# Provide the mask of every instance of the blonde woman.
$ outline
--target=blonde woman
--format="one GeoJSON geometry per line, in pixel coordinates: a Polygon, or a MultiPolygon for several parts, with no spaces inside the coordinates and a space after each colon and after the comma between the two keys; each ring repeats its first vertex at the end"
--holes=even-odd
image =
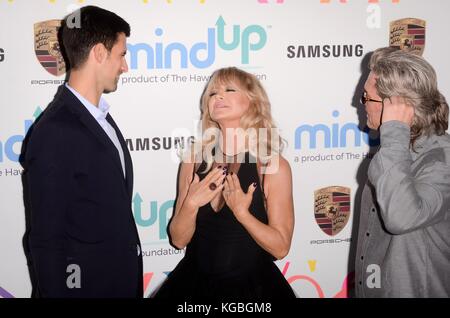
{"type": "Polygon", "coordinates": [[[196,152],[182,160],[178,183],[178,196],[174,213],[169,229],[172,244],[180,249],[187,247],[185,256],[171,273],[156,294],[155,298],[177,298],[222,299],[226,297],[249,298],[294,298],[295,294],[273,261],[285,257],[289,252],[294,224],[291,171],[289,164],[280,154],[281,140],[276,131],[270,112],[270,104],[265,90],[255,76],[231,66],[214,72],[203,93],[201,103],[203,138],[196,152]]]}

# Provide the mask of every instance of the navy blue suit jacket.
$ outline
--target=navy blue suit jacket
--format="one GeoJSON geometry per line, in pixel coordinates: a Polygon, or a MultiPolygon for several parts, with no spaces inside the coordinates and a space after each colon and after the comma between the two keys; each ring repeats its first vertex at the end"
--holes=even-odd
{"type": "Polygon", "coordinates": [[[126,172],[126,179],[124,177],[118,151],[108,136],[82,103],[65,86],[60,88],[54,99],[32,130],[25,154],[25,168],[31,206],[31,217],[29,239],[32,263],[37,277],[38,291],[39,295],[45,297],[142,297],[143,289],[142,257],[139,238],[131,207],[133,188],[133,171],[131,158],[122,135],[109,113],[107,119],[116,132],[124,153],[126,172]]]}

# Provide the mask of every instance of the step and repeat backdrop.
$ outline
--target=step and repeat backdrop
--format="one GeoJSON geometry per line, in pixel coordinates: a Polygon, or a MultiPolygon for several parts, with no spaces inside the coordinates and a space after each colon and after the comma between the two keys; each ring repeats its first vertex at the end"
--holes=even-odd
{"type": "Polygon", "coordinates": [[[299,297],[350,297],[352,293],[353,251],[360,194],[372,146],[378,143],[377,136],[369,133],[365,125],[365,114],[359,99],[367,73],[368,54],[377,48],[390,45],[409,46],[421,53],[436,68],[441,92],[450,97],[449,43],[447,34],[450,30],[450,2],[444,0],[180,0],[0,0],[0,297],[30,297],[31,287],[22,241],[25,229],[25,212],[23,200],[22,169],[18,161],[22,140],[35,119],[46,107],[65,78],[65,65],[60,56],[55,32],[59,19],[83,5],[97,5],[117,13],[130,23],[132,30],[128,43],[127,61],[130,71],[122,75],[117,92],[106,96],[113,116],[124,134],[134,163],[135,180],[132,208],[143,247],[145,296],[150,295],[184,255],[169,244],[166,228],[173,211],[179,162],[176,151],[198,134],[199,106],[200,96],[211,73],[221,67],[236,66],[254,74],[261,80],[271,98],[273,115],[287,145],[283,154],[291,164],[294,182],[295,228],[290,254],[276,263],[299,297]],[[337,192],[343,201],[325,218],[319,217],[337,192]]]}

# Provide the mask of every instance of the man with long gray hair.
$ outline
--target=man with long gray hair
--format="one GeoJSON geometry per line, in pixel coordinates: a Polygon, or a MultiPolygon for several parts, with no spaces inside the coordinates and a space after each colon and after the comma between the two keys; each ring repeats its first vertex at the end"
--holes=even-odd
{"type": "Polygon", "coordinates": [[[370,60],[370,73],[364,87],[364,91],[361,101],[367,113],[367,125],[372,129],[379,130],[381,143],[368,168],[368,182],[363,190],[356,258],[356,297],[450,297],[450,137],[447,133],[449,108],[444,96],[438,91],[435,71],[429,63],[417,55],[391,48],[383,48],[375,51],[370,60]]]}

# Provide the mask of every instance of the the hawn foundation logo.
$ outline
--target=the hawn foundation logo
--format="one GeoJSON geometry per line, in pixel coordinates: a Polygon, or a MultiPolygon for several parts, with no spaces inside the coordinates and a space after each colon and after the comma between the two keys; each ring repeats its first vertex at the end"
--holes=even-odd
{"type": "Polygon", "coordinates": [[[34,24],[35,48],[35,52],[38,60],[43,67],[51,74],[55,76],[60,76],[66,72],[66,67],[60,48],[57,35],[59,29],[61,25],[61,20],[49,20],[34,24]]]}
{"type": "Polygon", "coordinates": [[[331,186],[325,188],[319,189],[314,192],[314,212],[316,221],[322,231],[331,236],[334,236],[340,232],[346,225],[350,216],[350,188],[339,186],[331,186]]]}
{"type": "Polygon", "coordinates": [[[389,46],[396,47],[402,50],[408,51],[421,56],[423,53],[425,46],[425,31],[426,21],[420,19],[412,18],[406,18],[390,22],[390,27],[389,46]]]}

